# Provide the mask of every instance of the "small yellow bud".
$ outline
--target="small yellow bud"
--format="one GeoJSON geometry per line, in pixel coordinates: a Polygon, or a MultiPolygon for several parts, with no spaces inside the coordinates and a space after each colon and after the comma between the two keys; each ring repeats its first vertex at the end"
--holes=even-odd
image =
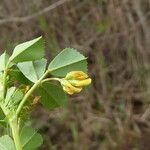
{"type": "Polygon", "coordinates": [[[71,95],[75,93],[79,93],[82,89],[82,87],[87,86],[91,83],[91,78],[89,78],[87,74],[81,71],[73,71],[69,73],[68,73],[65,78],[61,80],[61,84],[63,88],[63,90],[67,93],[71,95]]]}
{"type": "Polygon", "coordinates": [[[66,86],[63,86],[63,90],[67,93],[71,95],[75,93],[79,93],[82,89],[83,88],[78,88],[72,89],[66,86]]]}
{"type": "Polygon", "coordinates": [[[88,75],[85,73],[81,71],[73,71],[69,73],[68,73],[65,78],[65,79],[70,80],[74,80],[72,79],[78,80],[82,80],[88,78],[88,75]]]}
{"type": "Polygon", "coordinates": [[[79,93],[82,89],[81,87],[75,87],[70,84],[67,80],[63,79],[61,81],[61,85],[63,86],[63,90],[67,93],[71,95],[75,93],[79,93]]]}

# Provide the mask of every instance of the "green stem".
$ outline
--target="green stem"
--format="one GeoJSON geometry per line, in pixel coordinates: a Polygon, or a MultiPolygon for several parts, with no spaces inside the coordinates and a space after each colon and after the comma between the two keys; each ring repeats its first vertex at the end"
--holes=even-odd
{"type": "MultiPolygon", "coordinates": [[[[14,116],[13,120],[11,120],[13,119],[9,120],[9,124],[11,128],[12,132],[12,134],[14,141],[16,149],[17,150],[22,150],[22,148],[19,135],[18,121],[17,116],[14,116]]],[[[6,95],[7,89],[7,71],[8,71],[7,69],[9,65],[9,62],[8,62],[5,68],[3,76],[3,94],[2,92],[3,96],[3,100],[4,100],[6,95]]],[[[5,115],[6,117],[8,113],[8,110],[2,105],[4,104],[0,104],[0,106],[3,111],[5,115]]]]}
{"type": "Polygon", "coordinates": [[[17,118],[13,119],[15,120],[10,121],[10,126],[12,130],[12,134],[14,141],[16,149],[17,150],[22,150],[22,148],[19,135],[19,128],[17,122],[17,118]]]}
{"type": "MultiPolygon", "coordinates": [[[[12,132],[12,134],[14,141],[16,149],[17,150],[22,150],[22,148],[19,135],[19,125],[17,120],[18,120],[16,116],[14,116],[12,120],[11,118],[9,121],[9,124],[11,128],[12,132]]],[[[5,115],[6,117],[8,113],[8,111],[1,103],[0,106],[3,111],[5,115]]]]}
{"type": "Polygon", "coordinates": [[[49,78],[42,80],[42,83],[50,81],[55,80],[60,82],[60,79],[58,78],[49,78]]]}
{"type": "Polygon", "coordinates": [[[39,85],[40,83],[41,85],[41,81],[48,75],[49,71],[46,71],[44,75],[37,81],[25,95],[23,98],[16,111],[16,115],[18,116],[21,111],[23,107],[23,106],[29,97],[39,85]]]}

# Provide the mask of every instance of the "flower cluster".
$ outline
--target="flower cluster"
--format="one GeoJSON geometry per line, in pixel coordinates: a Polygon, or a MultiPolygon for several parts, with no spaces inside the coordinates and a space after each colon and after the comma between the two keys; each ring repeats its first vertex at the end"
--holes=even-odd
{"type": "Polygon", "coordinates": [[[71,95],[75,93],[79,93],[83,88],[83,87],[88,86],[91,82],[91,78],[89,78],[87,74],[81,71],[73,71],[69,73],[68,73],[65,78],[61,79],[61,84],[63,88],[63,90],[67,93],[71,95]]]}

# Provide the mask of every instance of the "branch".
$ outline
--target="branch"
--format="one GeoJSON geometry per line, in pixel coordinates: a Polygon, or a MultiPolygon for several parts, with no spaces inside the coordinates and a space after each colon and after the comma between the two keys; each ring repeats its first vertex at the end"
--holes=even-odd
{"type": "Polygon", "coordinates": [[[12,17],[4,19],[1,19],[0,21],[0,25],[3,24],[11,22],[19,23],[22,22],[26,22],[37,17],[46,13],[54,9],[59,6],[64,4],[66,2],[71,0],[60,0],[43,9],[37,12],[30,15],[29,15],[22,17],[12,17]]]}

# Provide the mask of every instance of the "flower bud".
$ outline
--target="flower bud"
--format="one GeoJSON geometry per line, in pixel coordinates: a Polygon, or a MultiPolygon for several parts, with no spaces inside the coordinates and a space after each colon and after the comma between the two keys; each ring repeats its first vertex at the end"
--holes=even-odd
{"type": "Polygon", "coordinates": [[[70,84],[67,80],[63,79],[61,80],[61,84],[62,86],[64,91],[69,94],[71,95],[75,93],[79,93],[82,89],[81,87],[75,87],[70,84]]]}
{"type": "Polygon", "coordinates": [[[91,79],[89,78],[82,80],[69,80],[70,83],[74,86],[78,87],[89,86],[87,85],[91,84],[91,79]]]}
{"type": "Polygon", "coordinates": [[[73,71],[69,73],[68,73],[64,79],[61,79],[61,84],[63,88],[63,90],[67,93],[71,95],[75,93],[79,93],[82,89],[82,87],[87,86],[91,83],[91,78],[89,78],[87,74],[81,71],[73,71]]]}
{"type": "Polygon", "coordinates": [[[85,73],[81,71],[73,71],[69,73],[68,73],[65,78],[65,79],[70,80],[83,80],[89,77],[88,76],[86,73],[85,73]]]}

